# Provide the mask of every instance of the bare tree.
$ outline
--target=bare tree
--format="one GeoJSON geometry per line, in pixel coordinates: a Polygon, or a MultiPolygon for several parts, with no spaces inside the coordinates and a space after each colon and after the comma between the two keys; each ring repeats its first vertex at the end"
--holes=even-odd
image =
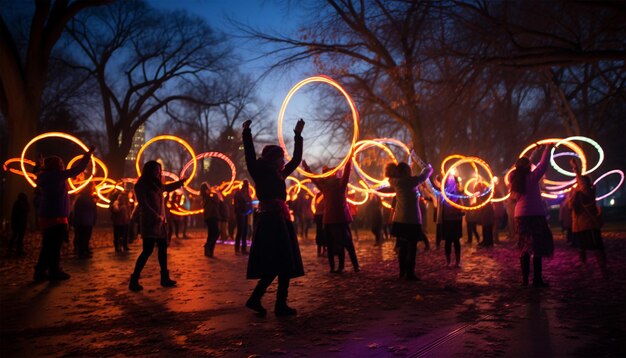
{"type": "MultiPolygon", "coordinates": [[[[37,124],[41,107],[41,98],[47,79],[50,54],[61,35],[67,22],[84,9],[111,2],[113,0],[77,0],[73,1],[63,0],[37,0],[34,6],[20,9],[32,15],[28,32],[23,42],[19,41],[14,31],[19,30],[20,26],[11,26],[12,19],[5,16],[17,16],[9,11],[16,9],[5,2],[0,9],[0,109],[5,120],[7,140],[6,142],[8,155],[18,155],[23,147],[37,132],[37,124]]],[[[8,176],[4,192],[16,193],[24,188],[23,180],[14,176],[8,176]]],[[[3,197],[3,210],[7,209],[11,202],[3,197]]],[[[25,6],[21,3],[14,3],[14,7],[25,6]]]]}
{"type": "Polygon", "coordinates": [[[208,106],[226,102],[214,89],[216,77],[227,69],[230,50],[226,45],[225,36],[216,32],[203,20],[183,12],[171,12],[167,13],[150,8],[143,1],[122,1],[106,7],[100,11],[89,11],[71,21],[68,25],[68,33],[76,42],[85,56],[75,66],[89,72],[97,80],[103,108],[102,113],[105,125],[108,144],[106,159],[114,175],[122,175],[124,160],[131,147],[133,137],[138,128],[162,110],[167,105],[176,101],[188,101],[208,106]]]}

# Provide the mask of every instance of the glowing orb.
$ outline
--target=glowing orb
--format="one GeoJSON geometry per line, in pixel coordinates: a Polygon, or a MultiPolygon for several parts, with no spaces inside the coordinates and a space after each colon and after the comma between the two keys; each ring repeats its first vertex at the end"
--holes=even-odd
{"type": "MultiPolygon", "coordinates": [[[[328,84],[339,90],[345,97],[351,110],[352,114],[354,129],[351,147],[354,146],[358,137],[359,123],[359,116],[355,104],[349,95],[337,82],[326,76],[321,75],[307,78],[298,83],[290,90],[282,104],[279,114],[278,121],[278,135],[279,143],[285,152],[289,161],[291,158],[286,148],[286,147],[283,137],[283,124],[285,111],[293,95],[302,87],[310,83],[319,82],[328,84]]],[[[310,173],[299,167],[296,169],[303,175],[313,178],[321,178],[328,177],[333,175],[348,162],[350,154],[350,150],[346,156],[335,168],[324,173],[318,174],[310,173]]]]}

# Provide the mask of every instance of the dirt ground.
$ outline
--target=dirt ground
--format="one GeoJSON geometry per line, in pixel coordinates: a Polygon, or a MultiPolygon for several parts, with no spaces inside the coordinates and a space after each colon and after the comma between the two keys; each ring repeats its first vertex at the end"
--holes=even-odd
{"type": "Polygon", "coordinates": [[[109,230],[99,228],[94,235],[94,258],[86,260],[74,258],[66,247],[61,266],[73,276],[68,281],[33,283],[32,278],[36,249],[24,258],[3,258],[0,262],[0,356],[7,357],[75,356],[164,356],[253,357],[280,355],[294,357],[556,357],[570,356],[625,357],[626,351],[626,231],[616,231],[603,233],[611,276],[603,280],[592,253],[585,265],[580,262],[577,250],[568,246],[557,232],[555,257],[544,262],[544,276],[551,286],[546,289],[522,287],[517,252],[513,242],[503,241],[491,250],[462,245],[462,268],[446,268],[443,248],[424,251],[421,245],[416,263],[420,282],[400,281],[392,240],[376,248],[370,235],[362,231],[356,244],[362,272],[354,273],[349,263],[343,275],[329,275],[326,258],[318,257],[312,238],[300,240],[306,275],[291,282],[289,304],[299,310],[296,317],[278,318],[273,315],[276,285],[272,284],[263,302],[269,313],[264,319],[255,315],[243,306],[255,283],[245,280],[247,255],[235,255],[233,245],[218,244],[215,259],[203,257],[204,232],[193,231],[190,239],[174,241],[169,250],[169,264],[172,277],[180,282],[176,288],[164,288],[159,285],[159,270],[155,252],[146,266],[141,279],[145,291],[137,293],[128,291],[128,278],[140,249],[141,241],[133,243],[129,254],[116,254],[108,244],[112,239],[109,230]]]}

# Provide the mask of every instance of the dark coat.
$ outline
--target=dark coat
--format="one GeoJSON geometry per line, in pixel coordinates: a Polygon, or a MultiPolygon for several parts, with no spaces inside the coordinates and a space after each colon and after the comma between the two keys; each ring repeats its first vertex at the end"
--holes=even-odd
{"type": "Polygon", "coordinates": [[[148,180],[142,176],[137,182],[134,188],[138,204],[140,227],[142,237],[147,238],[166,238],[167,234],[165,218],[163,193],[175,190],[183,185],[182,180],[165,185],[158,182],[148,180]]]}
{"type": "MultiPolygon", "coordinates": [[[[247,279],[257,279],[265,276],[278,275],[285,275],[291,278],[305,275],[296,234],[291,219],[280,210],[260,212],[255,221],[252,244],[250,250],[247,272],[247,279]]],[[[263,202],[279,201],[284,203],[286,196],[285,178],[295,170],[301,161],[303,141],[301,136],[296,135],[293,157],[290,162],[286,164],[282,171],[278,172],[270,167],[266,161],[261,158],[257,159],[250,129],[245,129],[243,133],[243,140],[246,162],[249,173],[255,183],[258,198],[263,202]]]]}
{"type": "Polygon", "coordinates": [[[74,204],[73,221],[73,226],[93,226],[96,224],[97,216],[97,207],[96,203],[91,195],[91,193],[87,191],[83,191],[77,198],[74,204]]]}

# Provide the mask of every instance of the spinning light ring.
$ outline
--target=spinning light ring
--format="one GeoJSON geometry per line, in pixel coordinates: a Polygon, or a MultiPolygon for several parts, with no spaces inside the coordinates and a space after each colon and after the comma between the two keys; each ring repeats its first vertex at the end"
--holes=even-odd
{"type": "Polygon", "coordinates": [[[480,208],[486,205],[490,202],[494,195],[493,185],[493,175],[490,168],[486,162],[479,158],[475,157],[466,157],[459,160],[452,165],[445,174],[441,182],[441,193],[445,201],[452,206],[458,209],[463,210],[475,210],[480,208]],[[483,202],[479,204],[472,206],[466,206],[458,204],[451,200],[445,190],[445,184],[447,181],[447,179],[455,168],[464,163],[475,163],[481,166],[488,174],[489,178],[488,182],[491,183],[489,188],[488,195],[487,199],[483,202]]]}
{"type": "Polygon", "coordinates": [[[196,155],[193,149],[186,141],[181,138],[171,135],[161,135],[155,137],[151,139],[142,146],[138,152],[137,155],[135,164],[138,177],[142,176],[141,175],[140,162],[141,156],[144,150],[151,144],[157,141],[162,140],[169,140],[174,141],[182,145],[191,155],[193,166],[192,172],[183,185],[187,186],[193,179],[196,173],[197,168],[197,164],[196,155]]]}
{"type": "MultiPolygon", "coordinates": [[[[92,155],[92,159],[93,159],[95,163],[101,167],[103,172],[103,176],[101,177],[92,177],[90,181],[101,180],[100,183],[96,184],[96,186],[103,184],[107,181],[108,177],[108,169],[102,160],[101,160],[95,156],[92,155]]],[[[81,159],[81,156],[76,156],[69,161],[66,167],[69,169],[73,163],[81,159]]],[[[67,181],[72,189],[76,189],[77,188],[72,179],[67,181]]]]}
{"type": "MultiPolygon", "coordinates": [[[[220,191],[228,191],[234,184],[237,172],[235,165],[229,157],[222,153],[218,152],[205,152],[194,156],[195,159],[193,159],[184,165],[179,176],[183,177],[185,172],[186,172],[193,161],[194,167],[198,160],[206,158],[217,158],[222,160],[226,162],[229,167],[231,171],[231,178],[229,183],[227,187],[220,191]]],[[[184,189],[190,193],[196,195],[200,195],[200,191],[192,188],[188,186],[189,181],[185,183],[184,189]]],[[[195,174],[195,166],[194,169],[193,174],[190,178],[195,174]]]]}
{"type": "MultiPolygon", "coordinates": [[[[6,160],[3,165],[3,170],[12,173],[19,175],[24,176],[24,174],[22,170],[18,170],[13,168],[9,168],[9,165],[13,163],[20,163],[20,158],[15,157],[17,158],[11,158],[6,160]]],[[[36,164],[34,161],[27,159],[24,160],[25,163],[34,167],[36,164]]],[[[36,175],[30,172],[27,172],[28,177],[29,176],[34,180],[36,179],[36,175]]]]}
{"type": "Polygon", "coordinates": [[[349,203],[357,206],[362,205],[369,199],[369,193],[370,191],[368,186],[362,181],[358,183],[364,187],[364,189],[359,188],[356,186],[350,183],[348,184],[348,188],[352,189],[355,192],[360,192],[364,194],[364,199],[360,201],[357,201],[346,197],[346,201],[349,203]]]}
{"type": "Polygon", "coordinates": [[[524,157],[526,153],[540,145],[554,143],[554,144],[558,143],[560,144],[561,142],[579,156],[581,163],[581,171],[586,172],[587,163],[584,153],[580,147],[574,143],[570,141],[563,142],[562,138],[548,138],[539,141],[528,146],[521,152],[518,158],[524,157]]]}
{"type": "Polygon", "coordinates": [[[611,195],[616,192],[623,183],[625,178],[624,173],[623,171],[616,169],[617,170],[612,170],[603,174],[594,181],[593,184],[595,186],[597,182],[611,174],[616,174],[620,175],[620,179],[619,183],[615,186],[615,188],[607,193],[601,196],[596,198],[596,201],[599,201],[611,195]]]}
{"type": "MultiPolygon", "coordinates": [[[[355,104],[349,95],[337,82],[326,76],[320,75],[307,78],[299,82],[291,89],[282,103],[278,118],[278,137],[280,146],[283,148],[288,161],[292,158],[287,150],[283,137],[283,124],[285,111],[293,95],[302,87],[310,83],[319,82],[328,84],[339,90],[345,97],[351,110],[354,128],[351,148],[353,148],[359,135],[359,115],[355,104]]],[[[299,167],[297,168],[298,172],[307,177],[316,178],[325,178],[333,175],[348,162],[350,155],[350,150],[344,159],[333,169],[325,173],[318,174],[310,173],[299,167]]]]}
{"type": "Polygon", "coordinates": [[[396,164],[398,163],[397,159],[391,150],[386,145],[375,140],[361,140],[355,144],[355,148],[353,152],[352,161],[353,167],[357,173],[362,179],[374,184],[375,185],[380,185],[386,182],[385,178],[382,180],[374,178],[367,174],[360,166],[357,160],[357,154],[364,150],[375,146],[380,148],[386,153],[390,156],[391,160],[396,164]]]}
{"type": "MultiPolygon", "coordinates": [[[[556,143],[554,147],[552,148],[550,160],[552,166],[555,170],[564,175],[573,177],[577,175],[572,172],[565,170],[558,166],[554,159],[554,153],[557,147],[562,144],[566,143],[570,143],[573,141],[578,141],[585,142],[592,145],[598,153],[598,161],[594,167],[588,170],[581,170],[581,174],[584,175],[588,174],[596,170],[602,163],[604,159],[604,152],[598,143],[591,139],[587,137],[581,136],[571,136],[560,141],[556,143]]],[[[582,161],[583,157],[579,157],[582,161]]]]}
{"type": "Polygon", "coordinates": [[[103,184],[103,185],[96,187],[96,193],[100,201],[101,200],[105,203],[103,204],[99,202],[95,204],[102,208],[108,209],[110,206],[111,200],[105,196],[104,195],[103,190],[109,190],[109,192],[113,191],[114,190],[118,190],[122,192],[124,192],[124,188],[121,186],[115,184],[109,185],[111,184],[103,184]]]}
{"type": "MultiPolygon", "coordinates": [[[[23,173],[27,181],[32,187],[36,187],[36,184],[34,180],[28,176],[25,167],[25,156],[28,149],[31,145],[38,141],[42,139],[49,138],[59,138],[66,139],[78,145],[82,149],[87,153],[90,149],[81,141],[77,138],[71,135],[65,133],[59,132],[49,132],[37,136],[30,140],[23,149],[21,154],[20,161],[20,165],[23,173]]],[[[96,166],[94,158],[92,154],[91,161],[92,165],[92,169],[91,174],[88,180],[78,187],[69,191],[68,192],[70,195],[81,190],[86,186],[94,175],[96,170],[96,166]]]]}

